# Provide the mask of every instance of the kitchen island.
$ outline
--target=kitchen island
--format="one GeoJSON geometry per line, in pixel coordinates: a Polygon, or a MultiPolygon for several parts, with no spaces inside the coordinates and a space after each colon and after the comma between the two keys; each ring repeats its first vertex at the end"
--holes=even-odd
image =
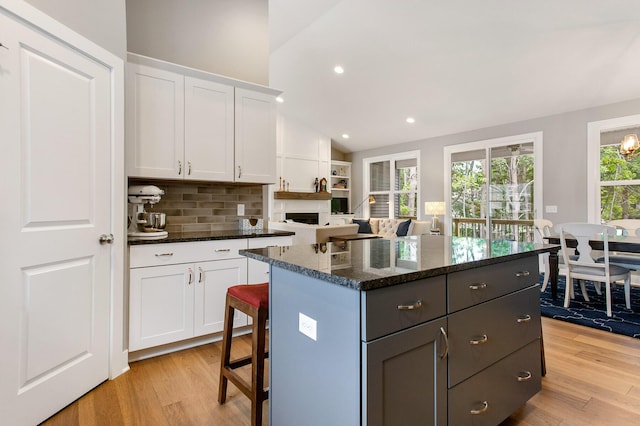
{"type": "Polygon", "coordinates": [[[550,245],[441,236],[422,235],[395,239],[378,239],[248,250],[241,251],[246,257],[270,263],[270,359],[269,372],[270,424],[279,425],[463,425],[497,425],[541,389],[541,370],[538,254],[558,248],[550,245]]]}

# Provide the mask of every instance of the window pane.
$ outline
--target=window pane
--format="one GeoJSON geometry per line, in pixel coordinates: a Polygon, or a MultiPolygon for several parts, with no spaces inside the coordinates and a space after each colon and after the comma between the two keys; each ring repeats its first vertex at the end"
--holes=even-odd
{"type": "Polygon", "coordinates": [[[375,202],[374,204],[369,204],[370,213],[370,217],[377,218],[389,218],[389,198],[388,194],[374,194],[375,202]]]}
{"type": "Polygon", "coordinates": [[[640,219],[640,186],[636,185],[621,185],[617,186],[601,186],[601,220],[606,221],[617,219],[640,219]]]}
{"type": "Polygon", "coordinates": [[[619,145],[607,145],[600,148],[600,176],[601,181],[631,180],[636,179],[640,179],[640,156],[635,157],[627,160],[622,156],[619,150],[619,145]]]}
{"type": "Polygon", "coordinates": [[[417,217],[417,193],[411,192],[413,193],[396,193],[394,196],[394,201],[395,217],[413,217],[413,218],[417,217]]]}
{"type": "Polygon", "coordinates": [[[383,161],[383,162],[370,163],[370,191],[390,191],[390,161],[383,161]]]}

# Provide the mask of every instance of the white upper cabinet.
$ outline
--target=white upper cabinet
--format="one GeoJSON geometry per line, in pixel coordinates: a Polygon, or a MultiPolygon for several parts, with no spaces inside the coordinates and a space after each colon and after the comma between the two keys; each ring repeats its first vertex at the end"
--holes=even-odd
{"type": "Polygon", "coordinates": [[[129,53],[126,94],[127,104],[127,169],[129,177],[159,178],[227,182],[276,183],[276,111],[275,96],[279,93],[271,89],[129,53]]]}
{"type": "Polygon", "coordinates": [[[235,181],[272,184],[276,182],[276,105],[274,96],[239,88],[235,88],[235,160],[236,168],[235,181]]]}
{"type": "Polygon", "coordinates": [[[175,73],[142,65],[128,63],[127,67],[126,88],[126,129],[127,163],[128,175],[133,176],[155,178],[174,178],[181,177],[184,158],[184,76],[175,73]]]}

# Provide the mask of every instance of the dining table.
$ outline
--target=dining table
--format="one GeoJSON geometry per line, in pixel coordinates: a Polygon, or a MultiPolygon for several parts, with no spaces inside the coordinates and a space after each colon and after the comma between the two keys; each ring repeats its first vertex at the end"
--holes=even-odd
{"type": "MultiPolygon", "coordinates": [[[[608,237],[608,244],[609,252],[633,253],[640,254],[640,237],[633,235],[616,235],[608,237]]],[[[559,270],[558,251],[551,251],[549,257],[550,274],[549,278],[549,282],[551,286],[551,296],[555,301],[557,294],[557,287],[559,270]]],[[[603,237],[601,235],[590,238],[590,244],[594,250],[603,250],[604,246],[603,237]]],[[[561,244],[559,235],[554,235],[550,236],[544,236],[549,244],[561,244]]],[[[577,248],[577,240],[568,238],[567,241],[567,246],[573,248],[577,248]]]]}

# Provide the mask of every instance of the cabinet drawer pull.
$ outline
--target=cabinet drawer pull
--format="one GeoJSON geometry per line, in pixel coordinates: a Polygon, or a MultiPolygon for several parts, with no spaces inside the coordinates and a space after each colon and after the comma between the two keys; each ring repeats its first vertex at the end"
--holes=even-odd
{"type": "Polygon", "coordinates": [[[231,249],[227,248],[223,248],[225,249],[215,249],[215,252],[230,252],[231,249]]]}
{"type": "Polygon", "coordinates": [[[179,159],[178,161],[178,175],[181,175],[182,173],[182,163],[179,159]]]}
{"type": "Polygon", "coordinates": [[[532,377],[532,376],[531,372],[527,371],[522,371],[518,374],[517,379],[517,381],[520,382],[525,382],[531,379],[532,377]]]}
{"type": "Polygon", "coordinates": [[[446,358],[448,354],[449,347],[448,338],[446,331],[443,327],[440,327],[440,331],[442,336],[443,336],[445,345],[444,351],[440,357],[442,359],[446,358]]]}
{"type": "Polygon", "coordinates": [[[524,323],[529,322],[532,318],[530,315],[526,314],[517,319],[517,322],[520,323],[524,323]]]}
{"type": "Polygon", "coordinates": [[[191,175],[192,168],[192,164],[191,161],[188,161],[188,173],[186,174],[191,175]]]}
{"type": "Polygon", "coordinates": [[[236,177],[241,178],[242,174],[241,166],[238,166],[238,176],[236,177]]]}
{"type": "Polygon", "coordinates": [[[517,277],[525,277],[530,275],[530,272],[528,271],[521,271],[523,272],[519,272],[514,275],[517,277]]]}
{"type": "Polygon", "coordinates": [[[199,276],[198,278],[198,282],[201,283],[202,283],[203,279],[203,276],[204,272],[202,268],[200,267],[198,267],[199,276]]]}
{"type": "Polygon", "coordinates": [[[481,404],[481,408],[477,409],[472,409],[470,410],[470,414],[474,415],[478,415],[483,413],[487,411],[488,409],[488,402],[486,401],[482,401],[481,404]]]}
{"type": "Polygon", "coordinates": [[[480,284],[475,284],[469,285],[469,289],[474,290],[479,290],[488,288],[486,283],[478,283],[480,284]]]}
{"type": "Polygon", "coordinates": [[[173,256],[173,252],[168,252],[166,253],[156,253],[155,256],[158,257],[168,257],[173,256]]]}
{"type": "Polygon", "coordinates": [[[488,336],[485,334],[481,336],[476,336],[471,339],[469,343],[472,345],[478,345],[486,343],[488,340],[488,336]]]}
{"type": "Polygon", "coordinates": [[[188,268],[188,285],[192,284],[193,280],[193,270],[190,268],[188,268]]]}
{"type": "Polygon", "coordinates": [[[413,310],[420,309],[422,306],[422,302],[421,300],[417,300],[414,304],[408,305],[397,305],[397,309],[400,310],[413,310]]]}

